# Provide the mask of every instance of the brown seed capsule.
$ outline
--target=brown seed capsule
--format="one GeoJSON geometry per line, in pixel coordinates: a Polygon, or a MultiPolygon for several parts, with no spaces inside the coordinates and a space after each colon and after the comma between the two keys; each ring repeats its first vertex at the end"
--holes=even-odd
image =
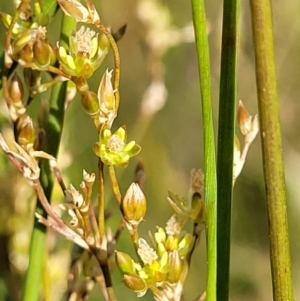
{"type": "Polygon", "coordinates": [[[51,50],[48,44],[45,40],[38,40],[34,43],[33,48],[33,50],[34,58],[37,64],[41,67],[45,67],[48,65],[49,65],[51,58],[51,50]]]}
{"type": "Polygon", "coordinates": [[[31,44],[26,44],[22,49],[19,54],[19,56],[22,61],[27,64],[31,63],[33,59],[33,55],[32,46],[31,44]]]}
{"type": "Polygon", "coordinates": [[[145,282],[140,276],[136,275],[124,275],[123,281],[125,285],[129,288],[133,290],[137,293],[139,297],[143,296],[146,292],[147,290],[147,286],[145,282]]]}
{"type": "Polygon", "coordinates": [[[18,136],[18,142],[21,146],[25,146],[31,144],[33,145],[35,141],[36,137],[36,132],[31,118],[30,117],[26,117],[22,124],[21,129],[18,136]]]}
{"type": "Polygon", "coordinates": [[[8,88],[10,97],[14,104],[17,105],[21,104],[24,92],[23,85],[21,80],[17,73],[15,72],[11,80],[8,88]]]}
{"type": "Polygon", "coordinates": [[[82,105],[85,110],[91,117],[97,115],[99,111],[99,102],[96,93],[95,93],[91,91],[87,91],[82,94],[82,98],[81,101],[82,105]]]}

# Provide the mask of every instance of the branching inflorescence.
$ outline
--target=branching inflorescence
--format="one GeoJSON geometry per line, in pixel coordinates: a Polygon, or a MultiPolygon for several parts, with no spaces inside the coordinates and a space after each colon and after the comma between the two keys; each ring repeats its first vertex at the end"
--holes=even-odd
{"type": "MultiPolygon", "coordinates": [[[[49,43],[46,29],[50,19],[43,11],[39,1],[34,1],[33,6],[28,1],[22,0],[18,6],[14,17],[2,12],[0,16],[7,29],[5,48],[4,72],[2,77],[3,93],[14,126],[16,152],[10,149],[1,135],[0,146],[24,177],[29,180],[36,192],[39,200],[47,213],[48,218],[36,213],[39,222],[61,234],[78,245],[96,259],[102,271],[105,285],[95,276],[85,280],[80,290],[72,289],[73,281],[69,283],[69,300],[79,300],[80,294],[88,294],[90,281],[98,281],[107,300],[115,300],[110,274],[112,268],[111,261],[115,261],[123,275],[124,284],[142,297],[150,289],[157,300],[181,300],[183,293],[183,285],[187,275],[192,255],[204,226],[205,216],[204,207],[203,174],[201,170],[193,170],[191,174],[191,183],[186,201],[169,191],[168,201],[175,212],[167,222],[165,228],[157,227],[156,232],[150,235],[149,240],[139,237],[138,228],[146,213],[147,202],[138,181],[130,185],[123,198],[120,190],[114,167],[126,167],[131,157],[137,155],[142,148],[134,141],[127,141],[127,131],[125,125],[112,132],[112,127],[117,116],[119,105],[120,60],[117,45],[111,32],[101,23],[98,13],[90,0],[86,0],[86,6],[75,0],[57,0],[60,7],[66,15],[75,19],[80,25],[78,29],[69,39],[68,47],[58,43],[54,46],[49,43]],[[44,147],[41,124],[37,131],[33,121],[27,116],[27,108],[34,96],[51,88],[54,84],[66,81],[74,86],[81,97],[82,107],[92,119],[99,136],[93,147],[95,155],[99,157],[98,172],[98,200],[96,209],[91,198],[96,178],[96,174],[83,171],[83,178],[79,192],[72,184],[67,190],[61,176],[55,158],[47,153],[44,147]],[[60,207],[68,212],[71,217],[70,223],[64,222],[55,211],[46,197],[40,179],[40,159],[50,160],[50,164],[67,200],[60,207]],[[105,227],[105,211],[104,168],[108,168],[111,185],[123,216],[116,233],[105,227]],[[114,69],[103,73],[97,94],[90,90],[87,80],[101,64],[111,48],[114,55],[114,69]],[[127,253],[114,250],[117,239],[123,227],[127,227],[136,251],[137,259],[133,260],[127,253]],[[16,65],[22,66],[24,73],[24,81],[30,95],[25,100],[24,84],[15,70],[16,65]],[[186,233],[183,226],[190,220],[194,225],[194,233],[186,233]],[[41,82],[44,71],[51,75],[51,81],[41,82]]],[[[237,152],[234,170],[234,182],[242,169],[248,149],[258,131],[257,118],[252,119],[240,103],[239,118],[242,133],[247,137],[241,156],[238,142],[236,146],[237,152]]]]}

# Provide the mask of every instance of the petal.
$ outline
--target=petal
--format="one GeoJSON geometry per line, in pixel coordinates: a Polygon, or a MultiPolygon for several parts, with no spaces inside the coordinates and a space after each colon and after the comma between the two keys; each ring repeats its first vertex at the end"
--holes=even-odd
{"type": "Polygon", "coordinates": [[[135,144],[130,151],[127,152],[130,157],[132,157],[136,155],[141,151],[141,147],[139,145],[135,144]]]}
{"type": "Polygon", "coordinates": [[[123,150],[125,152],[129,152],[136,144],[136,142],[134,141],[130,141],[130,142],[126,144],[123,150]]]}
{"type": "Polygon", "coordinates": [[[127,138],[127,134],[126,127],[124,126],[120,127],[115,133],[116,135],[125,142],[127,138]]]}

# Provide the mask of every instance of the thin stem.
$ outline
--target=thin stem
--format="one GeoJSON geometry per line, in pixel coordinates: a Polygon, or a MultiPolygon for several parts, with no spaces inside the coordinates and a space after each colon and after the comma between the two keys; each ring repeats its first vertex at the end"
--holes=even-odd
{"type": "Polygon", "coordinates": [[[203,126],[204,134],[204,158],[205,188],[206,228],[207,250],[207,260],[208,264],[207,269],[207,300],[212,301],[216,301],[216,292],[217,246],[216,242],[217,230],[217,197],[216,193],[217,189],[216,174],[215,149],[213,122],[211,96],[211,91],[209,49],[206,24],[204,0],[192,0],[192,8],[195,33],[198,64],[202,103],[203,126]]]}
{"type": "MultiPolygon", "coordinates": [[[[39,201],[43,209],[56,223],[56,224],[53,228],[55,227],[57,231],[58,231],[68,238],[76,242],[80,241],[82,246],[82,244],[86,245],[81,236],[76,233],[66,225],[58,215],[54,212],[52,207],[48,201],[41,184],[39,180],[35,180],[33,183],[33,186],[36,191],[39,201]]],[[[45,219],[44,225],[46,222],[50,224],[50,222],[45,219]]],[[[43,221],[43,215],[39,218],[43,221]]],[[[39,212],[37,214],[41,215],[39,212]]]]}
{"type": "Polygon", "coordinates": [[[99,185],[98,190],[98,220],[100,240],[100,246],[102,243],[103,239],[105,235],[105,208],[104,189],[104,181],[103,168],[104,166],[100,158],[99,157],[98,168],[98,181],[99,185]]]}
{"type": "Polygon", "coordinates": [[[96,245],[98,248],[98,243],[100,243],[100,234],[96,218],[95,213],[93,206],[90,206],[89,209],[89,215],[93,229],[94,229],[94,233],[96,245]]]}
{"type": "Polygon", "coordinates": [[[99,250],[94,250],[94,253],[97,259],[102,271],[105,283],[106,289],[108,296],[109,301],[115,301],[117,300],[114,292],[112,284],[111,275],[109,268],[107,257],[107,253],[105,250],[97,249],[99,250]]]}
{"type": "Polygon", "coordinates": [[[118,183],[115,172],[114,166],[109,166],[109,174],[113,190],[113,191],[120,207],[122,199],[122,198],[118,183]]]}
{"type": "Polygon", "coordinates": [[[130,226],[133,227],[129,230],[130,234],[132,240],[137,254],[139,253],[137,253],[138,247],[138,241],[139,237],[138,232],[138,227],[136,226],[130,226]]]}
{"type": "Polygon", "coordinates": [[[110,301],[115,301],[117,300],[113,289],[112,287],[108,287],[107,289],[108,297],[110,301]]]}
{"type": "MultiPolygon", "coordinates": [[[[31,0],[22,0],[17,9],[12,19],[9,27],[6,34],[5,43],[5,53],[7,54],[9,51],[12,35],[13,29],[16,23],[19,18],[21,13],[25,10],[30,1],[31,0]]],[[[5,65],[6,67],[6,63],[5,61],[5,65]]]]}
{"type": "Polygon", "coordinates": [[[117,111],[119,107],[120,97],[119,91],[120,73],[120,57],[118,48],[116,43],[112,35],[108,29],[99,21],[94,24],[105,36],[106,36],[110,43],[113,51],[114,57],[114,86],[116,105],[116,111],[117,111]]]}
{"type": "Polygon", "coordinates": [[[58,164],[53,164],[51,165],[52,171],[53,173],[64,195],[65,195],[67,189],[61,174],[61,172],[57,165],[58,164]]]}
{"type": "Polygon", "coordinates": [[[269,0],[250,0],[251,5],[253,37],[255,51],[257,87],[261,133],[264,175],[266,191],[268,215],[270,244],[270,250],[273,290],[273,297],[275,301],[284,300],[293,301],[293,295],[291,267],[289,246],[287,208],[285,187],[284,168],[282,154],[282,149],[279,116],[276,77],[273,43],[271,4],[269,0]]]}

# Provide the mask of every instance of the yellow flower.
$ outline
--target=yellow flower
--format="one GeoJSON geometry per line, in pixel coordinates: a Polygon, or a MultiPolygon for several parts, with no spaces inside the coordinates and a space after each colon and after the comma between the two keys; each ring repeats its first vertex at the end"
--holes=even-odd
{"type": "Polygon", "coordinates": [[[105,124],[100,131],[99,138],[99,142],[94,144],[94,150],[97,156],[99,156],[104,164],[108,165],[112,165],[120,167],[125,167],[128,165],[130,157],[137,155],[141,149],[139,145],[137,145],[135,141],[131,141],[128,143],[126,143],[127,135],[125,127],[120,127],[113,135],[109,128],[105,124]]]}
{"type": "Polygon", "coordinates": [[[108,43],[99,43],[100,41],[98,35],[92,30],[83,26],[80,27],[80,28],[74,35],[70,36],[69,44],[70,48],[69,54],[63,46],[59,46],[58,51],[58,57],[60,64],[61,69],[68,75],[78,77],[89,78],[98,67],[99,67],[108,51],[108,43]]]}

